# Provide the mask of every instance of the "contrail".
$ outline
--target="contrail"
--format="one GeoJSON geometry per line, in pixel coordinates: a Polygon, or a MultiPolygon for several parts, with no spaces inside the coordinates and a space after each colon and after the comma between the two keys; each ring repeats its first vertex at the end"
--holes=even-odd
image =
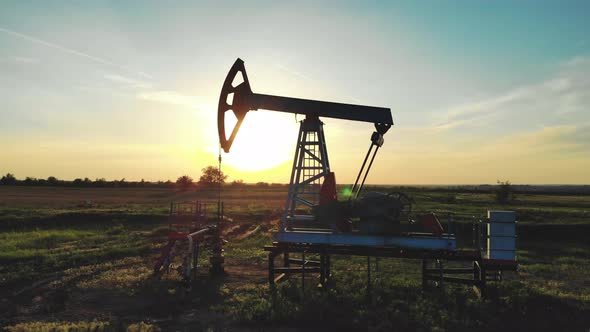
{"type": "Polygon", "coordinates": [[[29,41],[46,46],[47,47],[59,50],[63,52],[67,53],[88,59],[101,64],[113,67],[141,76],[145,78],[152,78],[151,76],[145,73],[140,71],[136,71],[132,69],[112,62],[104,59],[72,49],[63,46],[39,39],[29,35],[24,34],[14,31],[0,27],[0,31],[23,39],[29,41]]]}

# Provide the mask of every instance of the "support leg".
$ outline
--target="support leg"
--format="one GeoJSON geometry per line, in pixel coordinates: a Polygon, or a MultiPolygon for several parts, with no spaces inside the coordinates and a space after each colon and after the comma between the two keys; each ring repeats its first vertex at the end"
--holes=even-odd
{"type": "Polygon", "coordinates": [[[320,256],[320,284],[322,288],[325,288],[326,284],[326,259],[325,254],[321,253],[320,256]]]}
{"type": "Polygon", "coordinates": [[[276,254],[276,252],[275,251],[271,251],[269,252],[268,263],[268,279],[269,285],[274,286],[275,282],[274,281],[275,277],[274,272],[274,261],[276,254]]]}
{"type": "Polygon", "coordinates": [[[473,272],[474,286],[474,290],[477,292],[480,297],[484,297],[485,290],[485,272],[483,269],[483,262],[480,260],[478,260],[473,262],[474,271],[473,272]]]}
{"type": "Polygon", "coordinates": [[[426,290],[427,286],[427,261],[426,259],[422,259],[422,286],[423,290],[426,290]]]}
{"type": "Polygon", "coordinates": [[[195,241],[194,247],[193,260],[193,279],[196,280],[198,271],[198,266],[199,248],[199,241],[195,241]]]}
{"type": "Polygon", "coordinates": [[[444,270],[443,263],[441,259],[437,259],[436,261],[438,270],[439,270],[439,287],[442,288],[444,287],[443,280],[444,274],[444,270]]]}
{"type": "Polygon", "coordinates": [[[301,254],[302,263],[301,270],[301,282],[302,294],[305,294],[305,252],[304,250],[301,254]]]}
{"type": "Polygon", "coordinates": [[[486,277],[487,279],[485,266],[482,259],[480,262],[479,260],[480,265],[481,275],[481,288],[480,286],[482,298],[486,298],[487,294],[487,290],[486,279],[486,277]]]}
{"type": "Polygon", "coordinates": [[[330,255],[326,255],[325,259],[326,267],[325,271],[326,277],[326,281],[328,281],[330,280],[332,275],[331,274],[331,257],[330,255]]]}
{"type": "Polygon", "coordinates": [[[367,256],[367,295],[369,299],[371,295],[371,257],[369,256],[367,256]]]}

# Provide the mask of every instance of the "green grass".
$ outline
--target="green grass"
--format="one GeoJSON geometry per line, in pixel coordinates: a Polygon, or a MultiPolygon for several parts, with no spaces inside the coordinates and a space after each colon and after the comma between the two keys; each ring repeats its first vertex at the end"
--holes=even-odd
{"type": "Polygon", "coordinates": [[[264,245],[269,245],[272,241],[269,234],[259,229],[255,231],[252,235],[242,240],[229,242],[225,247],[226,255],[242,262],[245,264],[260,263],[266,261],[267,253],[263,249],[264,245]]]}
{"type": "Polygon", "coordinates": [[[137,255],[148,250],[150,246],[146,242],[144,231],[136,228],[129,228],[119,225],[95,226],[86,225],[80,229],[72,228],[54,228],[4,232],[0,233],[0,285],[5,285],[17,281],[34,280],[48,274],[74,266],[97,263],[101,261],[123,257],[137,255]]]}
{"type": "Polygon", "coordinates": [[[105,332],[125,330],[129,332],[154,332],[161,331],[161,329],[155,325],[142,322],[130,324],[126,328],[117,322],[103,321],[81,321],[71,322],[67,321],[63,322],[56,322],[37,321],[33,322],[21,323],[6,327],[7,332],[92,332],[105,332]]]}
{"type": "Polygon", "coordinates": [[[202,270],[190,296],[184,296],[176,272],[155,280],[151,277],[151,266],[164,239],[169,202],[173,199],[192,200],[216,196],[211,192],[178,192],[163,189],[49,188],[4,188],[0,186],[0,294],[16,304],[0,302],[0,325],[10,321],[11,331],[32,330],[46,331],[75,330],[98,324],[93,330],[123,329],[131,325],[141,328],[144,317],[155,317],[162,327],[227,330],[244,327],[272,329],[287,327],[299,328],[445,331],[478,330],[585,330],[590,326],[590,245],[585,237],[590,226],[590,196],[579,196],[519,194],[516,201],[508,205],[496,205],[491,194],[415,191],[410,193],[416,201],[415,210],[438,212],[445,224],[444,213],[453,211],[460,229],[469,236],[471,217],[484,218],[487,209],[516,210],[518,215],[519,250],[517,254],[521,267],[519,274],[508,275],[505,281],[492,287],[488,300],[478,299],[470,289],[462,286],[422,291],[420,283],[420,264],[419,260],[379,259],[379,272],[373,271],[372,293],[367,294],[366,257],[333,257],[334,284],[327,292],[316,289],[317,279],[307,279],[305,294],[301,290],[301,280],[295,276],[271,290],[266,283],[266,253],[262,247],[271,243],[269,231],[280,216],[286,194],[285,188],[226,188],[224,199],[226,203],[227,227],[235,227],[239,232],[229,236],[225,251],[229,274],[222,278],[211,278],[206,274],[207,254],[201,257],[202,270]],[[17,307],[28,308],[35,295],[25,291],[15,299],[11,294],[41,280],[49,280],[41,287],[51,294],[65,292],[64,305],[39,311],[19,313],[17,307]],[[88,307],[97,313],[80,322],[63,319],[76,306],[88,307]]]}
{"type": "Polygon", "coordinates": [[[465,331],[474,329],[488,331],[525,329],[553,330],[565,327],[584,328],[588,325],[587,311],[558,297],[544,295],[522,282],[507,281],[492,290],[495,294],[486,300],[477,299],[471,290],[463,287],[453,288],[449,287],[442,290],[422,291],[416,281],[392,276],[379,278],[372,285],[372,292],[369,296],[366,289],[366,280],[356,273],[340,274],[336,278],[334,286],[326,291],[319,291],[312,286],[302,294],[299,280],[283,283],[274,290],[261,286],[243,289],[229,300],[226,309],[240,319],[243,324],[258,326],[287,326],[301,328],[357,329],[415,331],[465,331]]]}
{"type": "Polygon", "coordinates": [[[274,289],[264,285],[244,287],[227,298],[222,310],[238,318],[242,324],[257,326],[287,326],[304,329],[315,328],[374,330],[427,331],[460,331],[474,330],[495,331],[499,329],[512,330],[554,330],[563,328],[584,329],[590,324],[588,289],[581,289],[590,278],[586,270],[590,265],[582,256],[557,264],[555,269],[541,268],[523,261],[525,277],[509,276],[504,282],[490,286],[490,296],[485,300],[479,299],[469,287],[449,285],[443,289],[422,290],[420,282],[420,261],[389,259],[380,259],[378,272],[372,271],[371,293],[367,291],[366,258],[358,257],[336,257],[333,264],[334,276],[333,285],[326,291],[317,290],[315,278],[306,280],[306,291],[302,293],[300,276],[294,276],[274,289]]]}
{"type": "Polygon", "coordinates": [[[49,332],[68,332],[73,331],[87,332],[93,331],[99,332],[116,331],[116,329],[110,322],[98,321],[86,322],[82,321],[76,322],[38,322],[21,323],[6,327],[7,332],[24,332],[28,331],[49,332]]]}

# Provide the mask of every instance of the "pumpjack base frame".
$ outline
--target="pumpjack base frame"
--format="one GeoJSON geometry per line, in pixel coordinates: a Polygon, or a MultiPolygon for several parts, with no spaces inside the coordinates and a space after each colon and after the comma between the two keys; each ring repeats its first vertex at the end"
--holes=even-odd
{"type": "Polygon", "coordinates": [[[335,233],[328,231],[314,230],[316,231],[284,231],[273,233],[273,239],[280,243],[305,243],[323,245],[346,245],[376,247],[394,247],[414,249],[443,250],[454,250],[458,247],[455,236],[451,234],[444,234],[441,236],[434,236],[423,233],[412,233],[405,236],[396,236],[370,235],[355,233],[335,233]]]}
{"type": "Polygon", "coordinates": [[[442,287],[444,283],[456,283],[470,285],[482,297],[486,297],[486,286],[488,281],[501,281],[502,271],[516,271],[518,267],[518,262],[505,262],[501,264],[495,261],[491,261],[482,256],[479,250],[469,249],[454,250],[442,249],[405,248],[392,246],[380,246],[302,243],[275,242],[270,246],[263,247],[268,253],[268,281],[271,286],[283,278],[291,274],[301,274],[302,287],[305,287],[305,276],[314,273],[319,273],[319,282],[322,288],[327,286],[332,276],[331,269],[331,256],[336,255],[363,256],[367,257],[367,289],[370,293],[371,285],[371,257],[380,257],[414,259],[422,259],[422,289],[428,288],[429,282],[433,282],[442,287]],[[469,263],[469,268],[445,268],[442,263],[451,261],[469,263]],[[312,254],[319,255],[320,261],[309,260],[304,256],[312,254]],[[275,259],[282,256],[282,266],[275,266],[275,259]],[[302,259],[293,259],[290,254],[300,254],[302,259]],[[429,263],[435,262],[436,268],[429,268],[429,263]]]}

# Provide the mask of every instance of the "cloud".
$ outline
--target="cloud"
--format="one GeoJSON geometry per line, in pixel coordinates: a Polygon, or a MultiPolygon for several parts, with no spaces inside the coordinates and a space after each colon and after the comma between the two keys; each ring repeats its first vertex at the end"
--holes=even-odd
{"type": "Polygon", "coordinates": [[[26,64],[34,64],[39,63],[39,60],[35,58],[25,57],[18,56],[14,56],[13,59],[16,62],[26,64]]]}
{"type": "Polygon", "coordinates": [[[19,56],[12,56],[8,57],[0,57],[0,63],[10,63],[29,64],[35,64],[39,63],[39,59],[27,57],[19,56]]]}
{"type": "Polygon", "coordinates": [[[131,78],[115,74],[106,74],[102,76],[108,80],[114,81],[114,82],[126,85],[128,85],[133,88],[144,89],[148,89],[152,87],[154,85],[149,82],[144,81],[142,80],[138,80],[131,78]]]}
{"type": "Polygon", "coordinates": [[[399,178],[409,183],[492,183],[497,179],[509,179],[517,183],[587,183],[590,179],[590,157],[590,57],[576,57],[555,67],[553,74],[533,83],[516,87],[499,94],[432,113],[429,123],[423,126],[408,128],[394,128],[395,142],[383,148],[395,152],[381,157],[390,167],[376,170],[384,177],[390,176],[392,166],[397,167],[404,176],[399,178]]]}
{"type": "Polygon", "coordinates": [[[493,125],[492,119],[508,121],[518,121],[524,126],[531,124],[542,125],[544,121],[551,122],[561,122],[565,121],[564,117],[568,116],[583,117],[583,113],[590,107],[590,57],[576,57],[559,66],[555,75],[547,80],[515,88],[500,95],[450,108],[445,111],[440,115],[435,115],[436,121],[433,127],[439,130],[444,130],[470,126],[493,125]]]}
{"type": "Polygon", "coordinates": [[[511,147],[519,153],[527,153],[537,155],[541,153],[550,153],[551,156],[560,155],[569,155],[580,154],[585,157],[590,149],[590,124],[582,124],[580,125],[570,125],[546,127],[536,131],[522,134],[517,134],[507,138],[499,142],[507,148],[511,147]]]}
{"type": "Polygon", "coordinates": [[[186,107],[193,109],[209,108],[211,106],[203,102],[202,98],[195,96],[184,95],[174,91],[151,91],[149,92],[142,92],[137,94],[137,98],[144,100],[170,104],[186,107]]]}
{"type": "Polygon", "coordinates": [[[588,160],[587,156],[590,149],[590,123],[586,124],[549,126],[540,129],[523,132],[500,137],[497,139],[466,146],[455,154],[475,159],[488,158],[496,158],[507,161],[520,159],[543,161],[567,158],[582,158],[588,160]]]}
{"type": "Polygon", "coordinates": [[[186,95],[176,91],[170,90],[155,90],[153,84],[143,80],[139,80],[116,74],[104,74],[103,78],[122,85],[127,86],[137,91],[135,97],[140,100],[173,105],[195,110],[208,110],[215,109],[215,107],[206,102],[199,96],[186,95]]]}
{"type": "Polygon", "coordinates": [[[296,70],[294,70],[280,63],[275,63],[274,66],[279,69],[287,73],[304,80],[310,81],[312,80],[309,76],[305,75],[300,72],[296,70]]]}
{"type": "MultiPolygon", "coordinates": [[[[403,183],[494,183],[499,179],[507,179],[515,183],[541,183],[545,184],[586,183],[590,182],[590,159],[587,154],[590,149],[590,123],[576,125],[556,125],[505,135],[499,135],[485,138],[474,135],[467,138],[460,139],[439,133],[433,134],[425,128],[408,129],[407,132],[396,133],[396,140],[387,142],[383,149],[390,152],[382,153],[378,156],[379,160],[374,167],[374,172],[370,175],[372,179],[386,178],[398,180],[388,180],[403,183]],[[419,135],[422,131],[427,135],[419,135]]],[[[331,161],[336,165],[347,161],[335,159],[331,161]]]]}
{"type": "Polygon", "coordinates": [[[22,39],[67,53],[73,55],[87,59],[97,63],[117,68],[124,71],[146,78],[151,78],[151,76],[142,71],[138,71],[128,67],[114,63],[114,62],[92,55],[54,43],[37,38],[33,36],[20,33],[15,31],[0,27],[0,31],[18,38],[22,39]]]}

